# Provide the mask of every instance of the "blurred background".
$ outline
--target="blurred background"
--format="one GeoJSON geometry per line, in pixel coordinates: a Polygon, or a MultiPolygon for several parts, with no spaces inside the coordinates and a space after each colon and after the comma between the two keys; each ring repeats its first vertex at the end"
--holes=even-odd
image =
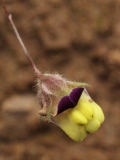
{"type": "Polygon", "coordinates": [[[84,160],[120,160],[120,1],[118,0],[33,0],[5,0],[6,5],[13,16],[13,19],[26,46],[37,66],[43,73],[47,71],[51,73],[53,72],[57,72],[70,79],[87,83],[91,85],[87,89],[94,101],[98,103],[102,108],[105,114],[106,119],[99,130],[95,133],[87,136],[87,137],[83,142],[79,143],[73,141],[59,128],[53,124],[45,122],[40,122],[38,113],[39,109],[39,106],[36,95],[36,77],[23,52],[17,40],[12,28],[3,11],[0,5],[0,160],[84,160]]]}

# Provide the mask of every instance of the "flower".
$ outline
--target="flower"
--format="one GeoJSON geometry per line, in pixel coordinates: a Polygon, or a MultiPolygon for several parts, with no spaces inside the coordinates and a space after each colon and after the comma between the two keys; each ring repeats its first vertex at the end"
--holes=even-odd
{"type": "Polygon", "coordinates": [[[81,141],[88,135],[86,134],[92,133],[98,130],[101,124],[104,120],[104,115],[101,108],[93,101],[87,92],[88,91],[84,88],[79,88],[81,87],[73,89],[69,96],[63,97],[59,103],[58,107],[60,111],[62,107],[66,105],[67,110],[64,112],[55,117],[55,120],[58,125],[69,137],[75,141],[81,141]],[[70,108],[68,109],[67,103],[68,104],[70,108]]]}
{"type": "Polygon", "coordinates": [[[82,141],[87,135],[88,134],[93,133],[98,130],[101,124],[104,120],[104,115],[102,110],[99,105],[96,104],[91,98],[88,93],[86,89],[87,84],[78,82],[73,82],[66,79],[61,76],[62,75],[56,74],[51,74],[45,73],[47,74],[41,74],[38,78],[38,94],[37,94],[39,102],[41,108],[39,112],[41,118],[48,121],[52,122],[60,127],[69,137],[75,141],[82,141]]]}
{"type": "Polygon", "coordinates": [[[38,91],[37,95],[40,106],[40,112],[39,110],[40,117],[41,117],[45,120],[52,122],[59,126],[66,134],[74,140],[77,141],[81,141],[85,138],[88,133],[92,133],[96,131],[97,131],[101,124],[104,120],[104,115],[101,108],[93,101],[87,92],[85,88],[87,84],[78,82],[73,82],[66,79],[61,76],[62,75],[56,74],[47,74],[49,73],[42,74],[36,66],[28,52],[22,40],[12,19],[12,16],[8,11],[3,1],[2,0],[2,5],[6,15],[12,26],[16,36],[24,52],[37,77],[38,81],[37,80],[38,91]]]}

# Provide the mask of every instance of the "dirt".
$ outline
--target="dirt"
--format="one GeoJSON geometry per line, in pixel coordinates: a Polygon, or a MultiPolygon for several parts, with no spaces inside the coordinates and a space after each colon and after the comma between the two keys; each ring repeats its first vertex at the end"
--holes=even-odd
{"type": "Polygon", "coordinates": [[[102,108],[106,118],[100,129],[96,133],[88,135],[86,139],[83,142],[79,143],[73,141],[59,128],[52,123],[42,122],[40,123],[38,111],[39,111],[39,105],[36,96],[36,77],[23,52],[16,38],[12,28],[3,11],[1,5],[0,14],[0,83],[0,155],[0,160],[84,160],[120,160],[120,119],[119,121],[120,113],[120,44],[120,4],[119,0],[113,0],[109,1],[105,0],[92,1],[82,0],[65,0],[30,0],[26,1],[18,0],[6,0],[5,2],[10,12],[12,13],[14,21],[25,44],[31,56],[39,69],[43,72],[57,72],[69,79],[88,83],[91,85],[87,89],[91,96],[102,108]]]}

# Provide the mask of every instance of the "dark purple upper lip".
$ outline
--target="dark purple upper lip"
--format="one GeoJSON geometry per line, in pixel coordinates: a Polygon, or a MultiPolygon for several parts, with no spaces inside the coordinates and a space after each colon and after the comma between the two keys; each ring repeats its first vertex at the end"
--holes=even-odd
{"type": "Polygon", "coordinates": [[[82,88],[78,87],[80,88],[75,88],[71,91],[69,96],[65,96],[60,100],[58,104],[58,108],[57,115],[70,108],[74,108],[77,104],[80,97],[84,89],[85,88],[82,88]]]}

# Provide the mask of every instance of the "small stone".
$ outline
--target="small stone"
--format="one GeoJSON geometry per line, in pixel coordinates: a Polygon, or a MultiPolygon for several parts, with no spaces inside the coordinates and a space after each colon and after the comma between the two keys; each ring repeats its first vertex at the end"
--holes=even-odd
{"type": "Polygon", "coordinates": [[[32,95],[15,95],[17,96],[13,96],[5,101],[3,103],[1,107],[1,115],[2,121],[1,119],[3,125],[0,128],[0,137],[11,139],[11,138],[18,139],[25,138],[32,132],[36,130],[38,130],[39,126],[40,126],[39,121],[39,113],[38,115],[39,108],[36,107],[39,106],[35,100],[35,97],[32,95]]]}
{"type": "Polygon", "coordinates": [[[11,115],[13,116],[15,114],[19,114],[17,113],[22,114],[24,115],[25,113],[26,115],[31,113],[31,111],[32,111],[36,108],[32,106],[36,105],[35,104],[34,97],[31,95],[16,95],[18,96],[13,96],[5,101],[4,102],[2,105],[2,110],[3,114],[6,114],[4,115],[8,114],[8,116],[12,116],[11,115]]]}

